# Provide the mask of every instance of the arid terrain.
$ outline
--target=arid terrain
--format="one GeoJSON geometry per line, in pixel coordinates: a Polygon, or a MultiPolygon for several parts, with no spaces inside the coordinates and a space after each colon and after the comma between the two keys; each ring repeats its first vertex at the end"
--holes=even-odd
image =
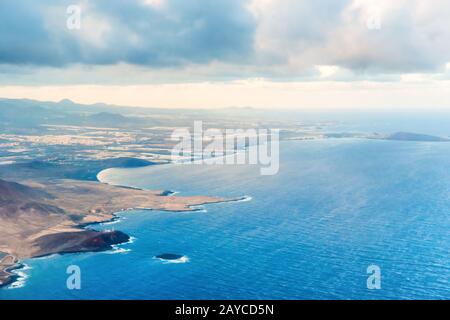
{"type": "Polygon", "coordinates": [[[116,212],[133,208],[151,209],[173,211],[187,211],[194,210],[192,206],[223,201],[225,199],[201,196],[191,197],[167,196],[164,191],[149,191],[108,185],[95,182],[68,180],[57,180],[50,182],[29,182],[22,184],[0,180],[0,286],[10,283],[15,276],[7,271],[15,266],[22,259],[43,256],[55,253],[62,253],[109,250],[112,245],[128,241],[129,236],[119,231],[101,232],[90,230],[83,228],[88,224],[108,221],[114,218],[116,212]]]}

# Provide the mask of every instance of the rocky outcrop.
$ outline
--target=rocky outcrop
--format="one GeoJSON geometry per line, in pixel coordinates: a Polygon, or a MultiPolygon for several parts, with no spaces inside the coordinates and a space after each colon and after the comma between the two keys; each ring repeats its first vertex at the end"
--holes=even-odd
{"type": "Polygon", "coordinates": [[[92,252],[111,250],[112,246],[129,241],[130,237],[124,233],[119,231],[101,232],[86,230],[87,231],[73,232],[66,232],[46,235],[36,239],[35,244],[40,249],[35,256],[43,256],[58,253],[92,252]]]}

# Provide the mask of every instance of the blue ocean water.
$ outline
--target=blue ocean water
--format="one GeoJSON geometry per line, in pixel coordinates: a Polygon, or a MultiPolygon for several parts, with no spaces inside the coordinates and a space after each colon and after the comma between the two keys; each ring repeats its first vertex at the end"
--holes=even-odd
{"type": "Polygon", "coordinates": [[[189,212],[133,211],[119,214],[123,219],[116,224],[93,226],[98,229],[118,229],[136,238],[134,242],[120,246],[120,250],[104,253],[73,254],[26,261],[31,269],[23,271],[28,277],[23,287],[0,290],[0,299],[316,299],[450,299],[450,143],[437,143],[331,139],[327,140],[282,142],[280,172],[273,176],[260,176],[258,166],[239,166],[175,165],[109,170],[105,180],[111,183],[153,189],[171,189],[182,195],[212,195],[224,197],[250,196],[252,201],[223,203],[204,206],[205,211],[189,212]],[[82,289],[73,291],[66,289],[66,267],[78,264],[82,273],[82,289]],[[367,267],[373,263],[381,268],[381,290],[367,290],[367,267]],[[184,263],[164,263],[153,256],[167,252],[187,255],[188,261],[184,263]]]}

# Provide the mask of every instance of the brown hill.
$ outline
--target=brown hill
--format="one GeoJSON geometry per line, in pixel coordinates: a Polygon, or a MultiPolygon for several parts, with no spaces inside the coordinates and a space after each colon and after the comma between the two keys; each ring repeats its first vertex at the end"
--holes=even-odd
{"type": "Polygon", "coordinates": [[[7,181],[0,179],[0,202],[13,202],[18,201],[38,199],[46,198],[52,198],[49,194],[44,191],[21,184],[7,181]]]}
{"type": "MultiPolygon", "coordinates": [[[[0,251],[10,256],[15,260],[58,253],[64,253],[107,250],[112,248],[112,245],[128,241],[129,237],[120,231],[100,232],[83,228],[87,224],[107,221],[113,219],[116,212],[133,208],[141,208],[174,211],[185,211],[196,205],[223,201],[223,199],[208,197],[188,197],[166,196],[164,192],[156,191],[149,191],[108,185],[95,182],[88,182],[69,180],[46,181],[45,183],[29,182],[22,184],[0,180],[0,251]]],[[[12,281],[13,276],[7,270],[12,266],[3,262],[0,265],[0,286],[12,281]]]]}

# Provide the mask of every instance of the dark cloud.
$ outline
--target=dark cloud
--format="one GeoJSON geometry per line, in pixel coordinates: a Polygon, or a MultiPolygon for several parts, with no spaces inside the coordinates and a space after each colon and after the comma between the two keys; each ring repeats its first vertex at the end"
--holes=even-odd
{"type": "Polygon", "coordinates": [[[114,64],[119,62],[155,66],[177,65],[188,63],[204,63],[214,60],[234,62],[249,56],[252,50],[255,22],[251,14],[245,9],[246,1],[236,0],[217,0],[213,1],[191,0],[167,0],[162,8],[152,6],[141,0],[102,0],[82,2],[82,30],[70,30],[66,28],[66,8],[74,1],[60,1],[55,6],[55,1],[1,0],[0,5],[0,64],[27,64],[56,66],[70,63],[93,64],[114,64]]]}

